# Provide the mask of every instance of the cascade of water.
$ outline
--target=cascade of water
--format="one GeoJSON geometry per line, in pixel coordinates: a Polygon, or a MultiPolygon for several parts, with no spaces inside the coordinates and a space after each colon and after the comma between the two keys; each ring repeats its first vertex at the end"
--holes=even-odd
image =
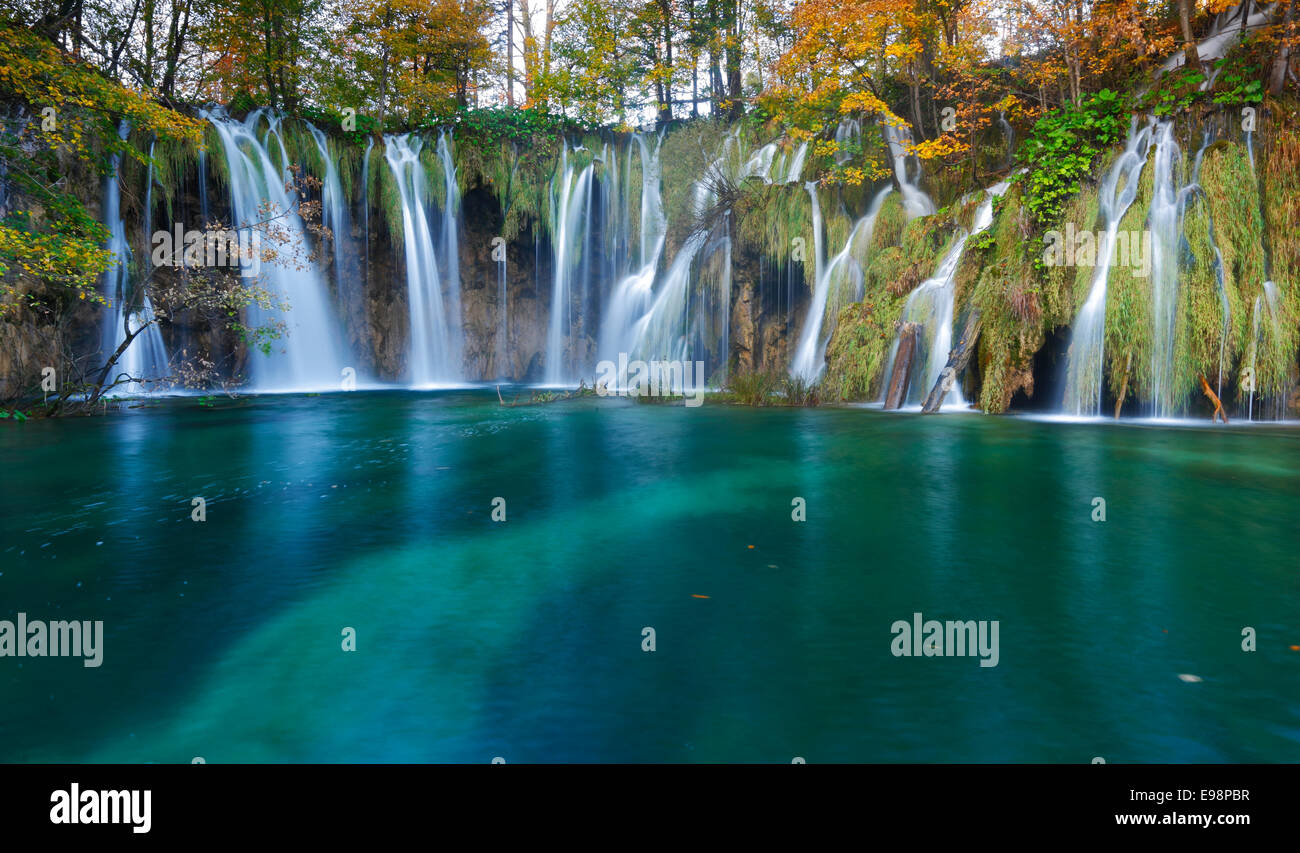
{"type": "MultiPolygon", "coordinates": [[[[710,230],[698,229],[688,236],[667,270],[645,313],[632,326],[632,353],[643,360],[660,359],[704,362],[705,376],[712,376],[726,363],[730,316],[730,214],[710,230]],[[722,253],[709,278],[709,286],[697,288],[698,301],[692,305],[692,272],[697,264],[712,263],[718,252],[722,253]]],[[[692,197],[696,218],[703,216],[717,201],[714,176],[725,175],[729,182],[737,184],[754,175],[754,169],[761,167],[762,159],[740,158],[739,139],[733,134],[724,139],[721,151],[694,186],[692,197]]],[[[652,269],[632,286],[639,287],[642,300],[647,299],[655,277],[652,269]]],[[[786,173],[797,175],[802,169],[801,162],[807,147],[802,146],[795,159],[800,165],[786,173]]],[[[686,376],[687,386],[692,385],[691,376],[686,376]]]]}
{"type": "Polygon", "coordinates": [[[630,352],[635,343],[635,324],[650,308],[654,282],[663,249],[667,226],[660,193],[660,165],[658,140],[652,152],[643,135],[634,134],[641,162],[642,182],[640,204],[639,267],[627,273],[614,287],[606,308],[601,328],[599,351],[602,359],[616,361],[620,352],[630,352]]]}
{"type": "Polygon", "coordinates": [[[846,117],[841,120],[836,129],[835,136],[837,147],[834,157],[837,163],[842,165],[852,159],[854,155],[852,148],[858,143],[861,133],[861,125],[857,118],[846,117]]]}
{"type": "Polygon", "coordinates": [[[799,181],[802,175],[807,154],[808,144],[805,140],[797,148],[789,167],[784,176],[783,183],[793,183],[799,181]]]}
{"type": "Polygon", "coordinates": [[[1066,373],[1064,412],[1077,416],[1100,416],[1104,366],[1104,339],[1107,284],[1119,225],[1136,197],[1140,173],[1145,165],[1152,132],[1152,122],[1138,131],[1136,116],[1132,121],[1124,152],[1117,158],[1099,187],[1099,212],[1106,226],[1101,245],[1097,246],[1096,264],[1087,298],[1075,319],[1066,373]]]}
{"type": "Polygon", "coordinates": [[[1148,220],[1151,233],[1152,257],[1151,273],[1153,330],[1152,347],[1151,397],[1154,417],[1170,417],[1179,413],[1185,396],[1175,386],[1175,364],[1177,309],[1179,297],[1179,262],[1183,249],[1182,223],[1187,197],[1198,189],[1194,182],[1184,185],[1181,179],[1181,151],[1173,135],[1173,121],[1158,124],[1155,135],[1153,195],[1148,220]]]}
{"type": "Polygon", "coordinates": [[[459,323],[459,313],[452,314],[444,298],[442,277],[438,266],[426,197],[428,179],[420,157],[423,141],[413,134],[385,136],[385,156],[398,188],[402,211],[405,261],[410,323],[409,373],[413,385],[420,386],[450,383],[460,379],[461,353],[451,326],[459,323]]]}
{"type": "MultiPolygon", "coordinates": [[[[1281,331],[1278,309],[1278,293],[1275,283],[1270,280],[1263,283],[1262,293],[1254,300],[1252,319],[1252,334],[1249,354],[1251,382],[1248,403],[1248,420],[1254,420],[1254,410],[1253,403],[1259,380],[1257,366],[1258,347],[1261,341],[1261,315],[1266,315],[1269,323],[1271,335],[1274,342],[1278,341],[1281,331]]],[[[1261,417],[1264,401],[1261,397],[1261,417]]]]}
{"type": "Polygon", "coordinates": [[[500,378],[508,378],[510,374],[508,358],[508,312],[507,289],[507,261],[503,250],[498,261],[498,329],[496,345],[496,375],[500,378]]]}
{"type": "Polygon", "coordinates": [[[853,226],[843,248],[827,263],[823,251],[823,224],[815,182],[807,182],[806,187],[812,200],[816,271],[814,293],[791,366],[791,375],[812,382],[819,377],[825,365],[824,354],[834,325],[826,323],[826,312],[830,291],[846,274],[855,276],[856,285],[860,288],[862,273],[851,252],[858,240],[870,240],[875,220],[886,197],[892,190],[892,186],[886,186],[875,195],[866,214],[853,226]]]}
{"type": "Polygon", "coordinates": [[[774,159],[778,147],[775,141],[764,145],[754,151],[744,167],[750,174],[761,177],[767,183],[772,183],[771,173],[774,159]]]}
{"type": "Polygon", "coordinates": [[[207,188],[207,153],[206,148],[200,146],[198,154],[198,188],[201,219],[200,226],[204,228],[211,223],[210,209],[207,188]]]}
{"type": "Polygon", "coordinates": [[[443,277],[447,290],[447,306],[449,322],[449,342],[456,376],[462,374],[461,357],[463,350],[463,332],[461,302],[461,280],[459,270],[459,228],[461,209],[461,197],[454,157],[453,140],[449,132],[444,131],[439,134],[436,151],[442,170],[444,182],[444,201],[442,215],[442,238],[441,257],[443,264],[443,277]]]}
{"type": "MultiPolygon", "coordinates": [[[[968,237],[984,232],[992,223],[994,201],[1006,191],[1010,182],[1003,181],[987,189],[982,202],[975,213],[971,231],[960,230],[952,247],[944,257],[934,275],[916,287],[909,296],[903,310],[902,319],[906,322],[918,324],[922,328],[924,358],[914,358],[906,405],[919,405],[934,385],[947,363],[952,347],[955,306],[955,279],[968,237]]],[[[966,405],[958,383],[954,383],[944,400],[946,406],[961,409],[966,405]]],[[[899,344],[896,336],[886,365],[885,378],[892,373],[899,344]]]]}
{"type": "Polygon", "coordinates": [[[306,124],[314,140],[325,169],[325,178],[322,184],[322,224],[332,235],[333,272],[336,292],[341,298],[346,283],[345,262],[345,240],[350,228],[346,207],[346,200],[342,190],[335,158],[330,153],[327,139],[324,133],[311,124],[306,124]]]}
{"type": "Polygon", "coordinates": [[[906,145],[910,140],[910,133],[904,133],[904,129],[889,123],[882,123],[883,134],[890,152],[894,172],[903,201],[904,210],[908,219],[934,214],[936,210],[933,201],[919,186],[919,165],[914,176],[909,173],[909,160],[906,150],[906,145]]]}
{"type": "Polygon", "coordinates": [[[363,158],[361,178],[362,183],[360,200],[363,220],[363,247],[366,271],[368,272],[370,263],[369,249],[370,245],[369,218],[369,166],[374,140],[373,136],[367,139],[367,143],[363,158]]]}
{"type": "Polygon", "coordinates": [[[307,231],[287,190],[291,183],[290,163],[279,130],[279,117],[255,109],[242,123],[214,110],[203,113],[219,134],[227,163],[234,225],[246,232],[269,217],[276,217],[276,229],[287,237],[279,259],[262,265],[261,283],[290,306],[288,313],[277,308],[249,307],[251,325],[283,323],[289,335],[282,343],[282,351],[253,361],[254,387],[268,392],[337,389],[343,367],[347,364],[326,288],[315,265],[299,258],[309,249],[307,231]],[[277,142],[280,167],[274,164],[268,147],[272,138],[277,142]],[[259,139],[256,131],[263,120],[268,124],[266,134],[259,139]]]}
{"type": "Polygon", "coordinates": [[[1006,141],[1006,153],[1004,166],[1009,166],[1013,160],[1015,135],[1014,130],[1006,119],[1004,111],[999,111],[998,116],[998,123],[1006,141]]]}
{"type": "Polygon", "coordinates": [[[589,212],[594,163],[587,164],[577,175],[568,158],[569,150],[566,143],[562,156],[561,165],[552,184],[550,207],[554,260],[554,273],[551,314],[547,342],[545,380],[547,384],[561,384],[574,378],[573,358],[578,351],[578,342],[570,340],[570,358],[565,358],[565,331],[572,340],[574,330],[572,303],[574,285],[585,282],[589,253],[588,237],[590,222],[589,212]]]}
{"type": "MultiPolygon", "coordinates": [[[[121,214],[120,177],[121,153],[114,153],[111,158],[111,174],[105,179],[103,211],[104,220],[110,231],[110,239],[106,248],[113,254],[117,264],[104,274],[104,292],[109,304],[101,339],[101,352],[106,361],[127,338],[129,328],[134,331],[155,317],[147,289],[132,293],[131,270],[132,255],[121,214]]],[[[169,372],[169,361],[158,324],[154,322],[135,335],[106,380],[111,385],[116,377],[124,373],[133,380],[109,392],[115,395],[136,395],[148,392],[150,384],[165,379],[169,372]]],[[[118,126],[119,137],[124,140],[129,132],[129,125],[124,119],[118,126]]],[[[152,183],[152,167],[148,179],[152,183]]],[[[150,192],[146,210],[151,202],[150,192]]]]}

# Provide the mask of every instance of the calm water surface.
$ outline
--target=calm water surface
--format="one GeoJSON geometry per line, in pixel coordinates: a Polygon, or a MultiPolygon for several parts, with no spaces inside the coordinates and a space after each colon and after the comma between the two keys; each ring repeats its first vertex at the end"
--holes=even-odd
{"type": "Polygon", "coordinates": [[[79,658],[0,658],[0,761],[179,762],[508,761],[790,762],[879,761],[1189,762],[1300,761],[1300,627],[1300,430],[1290,427],[1211,428],[1057,423],[966,415],[927,417],[849,409],[751,410],[707,404],[697,410],[596,399],[503,410],[492,391],[252,397],[208,406],[177,399],[108,416],[0,427],[0,618],[104,620],[104,665],[86,669],[79,658]],[[981,668],[976,657],[893,657],[890,626],[918,611],[927,619],[999,620],[999,665],[981,668]],[[192,497],[206,498],[207,521],[191,521],[192,497]],[[1256,629],[1258,651],[1242,652],[1242,627],[1256,629]],[[506,499],[507,522],[491,521],[493,498],[506,499]],[[807,521],[791,521],[793,498],[806,499],[807,521]],[[343,628],[356,629],[357,651],[341,650],[343,628]],[[1106,522],[1092,521],[1094,496],[1106,499],[1106,522]],[[642,628],[655,628],[656,651],[642,651],[642,628]]]}

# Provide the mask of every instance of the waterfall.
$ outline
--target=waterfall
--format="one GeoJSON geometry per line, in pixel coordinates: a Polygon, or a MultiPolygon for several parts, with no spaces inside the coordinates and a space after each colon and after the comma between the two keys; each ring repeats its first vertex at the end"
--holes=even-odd
{"type": "Polygon", "coordinates": [[[503,246],[498,263],[498,328],[496,346],[496,368],[495,372],[498,378],[509,378],[511,374],[508,359],[508,312],[507,289],[507,263],[503,246]]]}
{"type": "Polygon", "coordinates": [[[283,324],[288,337],[279,342],[278,351],[251,359],[255,389],[269,391],[337,390],[342,372],[347,363],[326,287],[315,264],[302,259],[310,247],[306,229],[287,190],[291,177],[289,158],[279,131],[280,118],[259,109],[251,112],[242,123],[214,110],[203,113],[219,134],[228,168],[233,225],[242,231],[252,230],[269,216],[278,217],[273,228],[287,238],[278,258],[264,264],[259,283],[279,299],[287,301],[289,308],[251,306],[248,310],[250,326],[283,324]],[[274,164],[268,145],[275,139],[280,166],[274,164]],[[264,119],[268,126],[261,139],[256,131],[264,119]]]}
{"type": "Polygon", "coordinates": [[[862,283],[862,272],[851,252],[857,241],[864,239],[869,242],[877,215],[886,197],[892,190],[892,186],[887,186],[875,195],[867,213],[853,227],[842,249],[827,263],[823,253],[823,224],[815,182],[809,182],[806,186],[812,200],[816,273],[814,293],[791,366],[791,375],[813,382],[819,377],[825,365],[824,356],[833,326],[826,323],[826,308],[833,283],[837,285],[846,273],[856,277],[856,290],[860,290],[862,283]]]}
{"type": "Polygon", "coordinates": [[[1212,264],[1223,316],[1218,367],[1217,394],[1222,400],[1222,386],[1227,342],[1231,327],[1231,306],[1226,286],[1223,255],[1218,246],[1214,224],[1205,194],[1199,183],[1200,169],[1205,151],[1214,139],[1214,135],[1207,129],[1203,135],[1203,141],[1194,161],[1191,192],[1198,192],[1206,206],[1208,242],[1214,257],[1212,264]]]}
{"type": "Polygon", "coordinates": [[[660,193],[659,140],[652,152],[643,135],[634,134],[640,159],[642,175],[638,268],[627,273],[614,287],[606,308],[601,326],[599,350],[601,360],[617,361],[620,352],[631,352],[634,347],[635,323],[650,309],[653,287],[663,249],[667,226],[660,193]]]}
{"type": "Polygon", "coordinates": [[[459,268],[459,226],[461,210],[461,198],[450,133],[444,131],[439,134],[436,150],[442,169],[444,184],[444,200],[442,218],[442,245],[441,250],[448,296],[447,302],[452,366],[453,373],[458,377],[462,374],[463,332],[460,295],[461,283],[459,268]]]}
{"type": "Polygon", "coordinates": [[[998,116],[998,123],[1006,141],[1006,155],[1003,167],[1008,166],[1012,163],[1014,156],[1014,147],[1015,135],[1014,130],[1010,124],[1006,120],[1004,111],[999,111],[998,116]]]}
{"type": "MultiPolygon", "coordinates": [[[[1266,309],[1273,342],[1279,341],[1281,333],[1280,320],[1278,313],[1278,293],[1275,283],[1270,280],[1263,283],[1262,293],[1254,300],[1252,316],[1252,332],[1249,355],[1251,383],[1248,401],[1247,420],[1254,420],[1254,396],[1259,383],[1257,367],[1258,350],[1261,339],[1261,331],[1260,320],[1262,309],[1266,309]]],[[[1261,398],[1261,411],[1263,407],[1261,398]]]]}
{"type": "Polygon", "coordinates": [[[840,121],[835,133],[835,140],[837,147],[834,157],[836,163],[842,165],[852,159],[854,155],[853,150],[846,150],[846,146],[855,145],[859,142],[861,131],[861,124],[856,118],[846,117],[840,121]]]}
{"type": "Polygon", "coordinates": [[[807,153],[808,143],[805,141],[799,145],[786,173],[784,177],[783,183],[792,183],[798,181],[801,177],[803,171],[807,153]]]}
{"type": "Polygon", "coordinates": [[[1175,386],[1176,331],[1179,295],[1179,262],[1183,252],[1182,222],[1187,196],[1197,188],[1193,182],[1183,186],[1180,175],[1181,151],[1173,135],[1173,121],[1166,121],[1156,125],[1153,194],[1148,221],[1151,232],[1152,258],[1151,273],[1153,332],[1152,342],[1151,397],[1154,417],[1170,417],[1179,413],[1184,396],[1175,386]]]}
{"type": "Polygon", "coordinates": [[[198,189],[201,217],[200,228],[206,228],[211,221],[210,210],[207,188],[208,177],[207,172],[207,153],[206,148],[201,146],[198,152],[198,189]]]}
{"type": "MultiPolygon", "coordinates": [[[[572,360],[579,350],[578,341],[573,340],[575,327],[572,314],[572,299],[575,283],[585,280],[589,262],[590,200],[595,163],[587,164],[576,177],[568,156],[569,151],[567,143],[562,153],[561,166],[552,185],[550,212],[554,259],[554,272],[551,313],[547,341],[545,380],[547,384],[560,385],[576,377],[572,360]],[[566,331],[569,339],[570,359],[565,359],[566,331]]],[[[589,325],[585,317],[582,326],[589,325]]]]}
{"type": "MultiPolygon", "coordinates": [[[[404,247],[410,328],[409,373],[412,384],[419,387],[453,383],[460,379],[462,358],[458,344],[459,312],[453,313],[444,297],[442,277],[439,270],[429,217],[427,194],[428,179],[420,155],[423,145],[422,138],[410,133],[385,136],[385,156],[397,186],[402,210],[404,247]]],[[[450,196],[444,207],[444,218],[450,215],[450,196]]]]}
{"type": "Polygon", "coordinates": [[[331,156],[325,134],[308,122],[307,127],[313,138],[325,169],[325,178],[322,184],[322,225],[332,233],[333,253],[333,269],[336,295],[341,299],[346,282],[345,267],[345,239],[350,229],[346,209],[346,200],[342,190],[335,158],[331,156]]]}
{"type": "MultiPolygon", "coordinates": [[[[914,359],[906,404],[919,405],[933,387],[947,363],[952,348],[955,305],[955,278],[968,238],[984,231],[993,223],[993,202],[1007,190],[1009,182],[1003,181],[987,189],[982,202],[976,211],[971,231],[958,230],[953,247],[946,253],[934,275],[916,287],[909,296],[902,313],[903,321],[918,324],[922,330],[925,358],[914,359]]],[[[965,401],[958,383],[954,383],[944,400],[945,407],[965,408],[965,401]]],[[[892,372],[899,344],[897,336],[891,348],[884,375],[887,381],[892,372]]]]}
{"type": "Polygon", "coordinates": [[[906,143],[910,141],[910,133],[905,135],[900,127],[887,123],[882,123],[883,133],[890,152],[895,177],[902,197],[905,214],[909,220],[921,216],[934,214],[936,209],[932,200],[919,186],[919,165],[914,176],[909,173],[909,160],[906,150],[906,143]]]}
{"type": "Polygon", "coordinates": [[[374,141],[373,137],[369,136],[363,157],[361,177],[362,182],[360,198],[363,218],[363,239],[365,270],[369,272],[370,260],[369,250],[370,246],[369,212],[370,208],[369,201],[369,165],[374,141]]]}
{"type": "Polygon", "coordinates": [[[1119,225],[1136,197],[1140,174],[1146,162],[1152,127],[1151,122],[1139,131],[1136,116],[1131,123],[1125,150],[1116,160],[1103,180],[1098,193],[1099,212],[1106,226],[1102,242],[1096,249],[1096,264],[1087,298],[1075,319],[1066,373],[1064,412],[1077,416],[1100,416],[1104,370],[1104,337],[1107,283],[1114,252],[1115,240],[1119,225]]]}
{"type": "MultiPolygon", "coordinates": [[[[726,366],[730,319],[731,261],[730,213],[709,229],[697,228],[686,238],[651,298],[655,267],[651,265],[629,278],[619,310],[649,300],[649,308],[632,324],[630,352],[634,358],[704,362],[704,375],[710,377],[726,366]],[[711,282],[692,291],[692,273],[716,257],[721,257],[711,282]],[[709,364],[709,356],[717,363],[709,364]]],[[[738,138],[728,134],[718,155],[694,185],[692,196],[695,216],[702,216],[717,202],[712,176],[725,174],[731,183],[740,183],[761,167],[763,158],[730,156],[738,151],[738,138]]],[[[657,187],[658,167],[656,153],[654,200],[663,216],[657,187]]],[[[786,174],[798,174],[806,147],[802,146],[795,159],[799,166],[786,174]]],[[[658,230],[656,256],[662,248],[663,232],[658,230]]],[[[693,370],[685,370],[688,387],[693,370]]]]}
{"type": "MultiPolygon", "coordinates": [[[[111,174],[105,179],[103,211],[104,222],[111,232],[107,249],[113,254],[117,264],[104,274],[104,294],[108,301],[108,309],[101,335],[101,351],[105,360],[112,355],[127,337],[127,324],[134,330],[155,317],[147,289],[141,288],[133,292],[131,277],[132,252],[127,240],[121,212],[120,179],[121,152],[111,155],[111,174]]],[[[157,322],[153,322],[133,339],[106,378],[106,384],[112,385],[116,377],[124,373],[133,379],[113,391],[111,395],[136,395],[148,392],[148,385],[166,379],[169,374],[169,361],[157,322]]],[[[148,225],[151,200],[152,166],[149,171],[145,219],[145,239],[149,239],[148,225]]],[[[130,126],[123,120],[118,127],[119,138],[125,140],[130,126]]],[[[151,142],[150,155],[152,161],[153,146],[151,142]]]]}

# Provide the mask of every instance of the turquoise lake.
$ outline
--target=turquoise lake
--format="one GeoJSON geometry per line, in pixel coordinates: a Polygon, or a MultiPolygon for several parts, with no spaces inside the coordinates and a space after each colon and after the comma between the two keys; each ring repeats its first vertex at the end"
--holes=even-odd
{"type": "Polygon", "coordinates": [[[698,408],[591,399],[503,409],[492,390],[247,397],[203,406],[194,397],[164,400],[102,416],[0,426],[0,619],[103,620],[103,666],[87,669],[79,658],[0,658],[0,762],[491,762],[936,762],[1300,762],[1300,619],[1300,430],[1291,424],[1230,426],[1058,422],[967,414],[924,416],[850,408],[750,409],[708,403],[698,408]],[[983,668],[975,656],[895,657],[890,626],[919,612],[925,619],[998,621],[999,664],[983,668]],[[193,497],[205,499],[206,521],[191,520],[193,497]],[[1243,628],[1254,628],[1256,651],[1243,651],[1243,628]],[[793,499],[804,498],[806,521],[792,520],[793,499]],[[343,629],[355,629],[356,651],[343,650],[343,629]],[[506,521],[492,521],[496,497],[504,498],[506,521]],[[1093,521],[1095,497],[1105,499],[1105,521],[1093,521]],[[655,650],[642,650],[645,627],[654,628],[655,650]]]}

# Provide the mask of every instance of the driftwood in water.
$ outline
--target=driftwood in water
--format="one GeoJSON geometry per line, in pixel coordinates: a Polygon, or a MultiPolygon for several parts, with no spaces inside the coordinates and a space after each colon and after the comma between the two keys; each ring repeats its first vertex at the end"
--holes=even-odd
{"type": "Polygon", "coordinates": [[[963,332],[950,352],[948,360],[939,377],[926,399],[922,409],[922,413],[937,413],[955,381],[958,373],[966,368],[981,330],[982,324],[979,312],[972,310],[968,316],[963,332]]]}
{"type": "Polygon", "coordinates": [[[504,407],[513,407],[538,405],[600,394],[600,388],[594,391],[586,386],[583,379],[577,389],[561,394],[546,392],[539,394],[534,391],[529,400],[520,402],[518,394],[511,402],[506,402],[502,396],[500,386],[496,387],[500,405],[504,407]]]}
{"type": "Polygon", "coordinates": [[[1211,416],[1212,424],[1221,417],[1224,424],[1228,424],[1228,419],[1223,407],[1220,399],[1210,386],[1203,373],[1199,377],[1203,392],[1213,404],[1215,408],[1211,416]]]}
{"type": "Polygon", "coordinates": [[[887,411],[900,408],[906,398],[911,368],[916,351],[920,327],[917,323],[905,322],[900,325],[898,347],[891,376],[887,378],[887,390],[884,407],[887,411]]]}
{"type": "Polygon", "coordinates": [[[1128,350],[1125,368],[1121,385],[1115,407],[1114,414],[1115,419],[1119,419],[1122,407],[1126,398],[1132,362],[1132,350],[1128,350]]]}

